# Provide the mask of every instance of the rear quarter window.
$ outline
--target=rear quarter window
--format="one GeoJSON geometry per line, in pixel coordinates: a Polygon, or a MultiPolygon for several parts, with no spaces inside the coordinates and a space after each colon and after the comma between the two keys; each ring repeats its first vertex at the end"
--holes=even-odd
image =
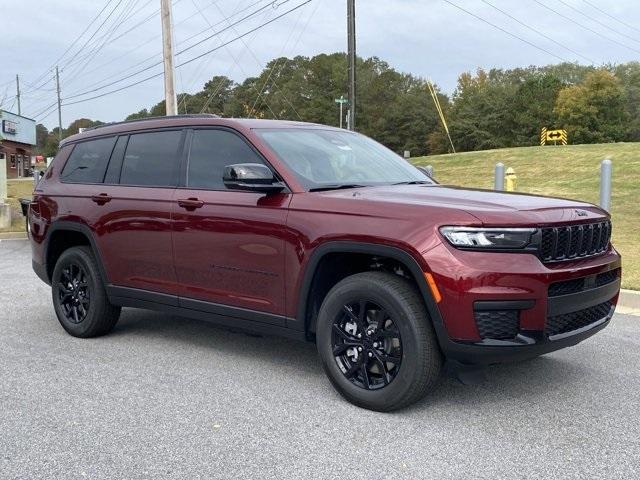
{"type": "Polygon", "coordinates": [[[116,141],[116,137],[108,137],[82,142],[75,145],[60,175],[60,180],[64,182],[77,183],[102,183],[113,147],[116,141]]]}

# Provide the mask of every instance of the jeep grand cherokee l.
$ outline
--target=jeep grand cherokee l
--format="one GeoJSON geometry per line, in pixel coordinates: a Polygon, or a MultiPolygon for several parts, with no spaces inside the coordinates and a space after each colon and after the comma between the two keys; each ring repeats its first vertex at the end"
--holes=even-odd
{"type": "Polygon", "coordinates": [[[110,124],[67,138],[34,193],[28,217],[35,273],[51,286],[54,309],[61,326],[74,337],[106,335],[117,322],[122,306],[152,309],[214,322],[230,327],[314,341],[329,380],[345,398],[360,406],[381,411],[400,408],[416,401],[433,388],[445,361],[459,369],[536,356],[578,343],[605,327],[612,317],[620,288],[621,258],[610,243],[611,225],[608,213],[593,205],[569,200],[442,186],[383,146],[362,135],[322,125],[280,121],[224,119],[207,116],[180,116],[110,124]]]}

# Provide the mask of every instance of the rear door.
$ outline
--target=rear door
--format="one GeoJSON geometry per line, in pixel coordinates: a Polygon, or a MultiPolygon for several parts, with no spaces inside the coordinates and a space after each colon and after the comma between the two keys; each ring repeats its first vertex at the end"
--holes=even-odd
{"type": "Polygon", "coordinates": [[[177,279],[173,265],[171,211],[172,196],[176,186],[186,130],[177,129],[133,133],[119,137],[106,173],[104,185],[96,186],[92,195],[96,211],[100,212],[97,225],[98,241],[111,283],[121,288],[115,289],[110,293],[125,296],[136,296],[166,303],[177,304],[177,279]]]}
{"type": "Polygon", "coordinates": [[[267,163],[244,137],[232,130],[220,128],[190,130],[188,158],[183,167],[181,186],[174,192],[173,215],[175,229],[173,237],[175,264],[181,295],[180,303],[184,306],[234,316],[236,308],[246,309],[241,316],[277,324],[284,324],[284,282],[284,248],[286,233],[285,222],[291,195],[287,193],[268,195],[260,193],[227,189],[222,180],[223,170],[226,165],[241,163],[267,163]]]}

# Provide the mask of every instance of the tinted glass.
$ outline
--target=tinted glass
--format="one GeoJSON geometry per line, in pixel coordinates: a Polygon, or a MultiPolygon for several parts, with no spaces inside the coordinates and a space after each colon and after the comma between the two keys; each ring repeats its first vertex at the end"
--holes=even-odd
{"type": "Polygon", "coordinates": [[[116,138],[114,137],[92,140],[76,144],[60,176],[61,180],[65,182],[86,183],[102,183],[107,166],[116,138]]]}
{"type": "Polygon", "coordinates": [[[242,163],[255,163],[264,164],[263,160],[244,140],[234,133],[222,130],[195,130],[190,151],[187,183],[187,187],[217,190],[225,189],[222,179],[224,167],[228,165],[242,163]]]}
{"type": "Polygon", "coordinates": [[[288,129],[257,129],[256,132],[296,174],[301,183],[308,189],[320,188],[324,186],[356,184],[361,185],[380,185],[411,182],[434,183],[429,177],[392,151],[366,136],[347,131],[335,130],[292,128],[288,129]]]}
{"type": "Polygon", "coordinates": [[[119,181],[121,168],[125,149],[127,144],[128,136],[119,136],[113,151],[105,176],[104,183],[111,184],[117,184],[119,181]]]}
{"type": "Polygon", "coordinates": [[[121,184],[129,185],[174,186],[179,158],[179,150],[182,131],[162,131],[130,135],[125,154],[120,179],[121,184]]]}

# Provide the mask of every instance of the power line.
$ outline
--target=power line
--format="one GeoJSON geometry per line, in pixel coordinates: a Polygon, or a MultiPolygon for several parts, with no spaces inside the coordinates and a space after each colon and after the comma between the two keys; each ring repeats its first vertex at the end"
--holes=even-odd
{"type": "MultiPolygon", "coordinates": [[[[263,23],[232,39],[225,43],[198,55],[190,59],[176,65],[177,69],[222,48],[227,45],[262,28],[271,23],[300,8],[313,0],[307,0],[302,3],[286,11],[270,20],[263,23]]],[[[163,71],[150,76],[143,79],[113,90],[87,98],[71,102],[64,103],[63,106],[66,106],[81,103],[106,96],[132,87],[157,77],[163,75],[163,71]]]]}
{"type": "Polygon", "coordinates": [[[448,0],[442,0],[454,7],[491,26],[514,38],[515,38],[539,50],[564,62],[569,60],[562,57],[519,36],[471,12],[448,0]]]}
{"type": "MultiPolygon", "coordinates": [[[[55,65],[61,61],[64,57],[82,37],[102,14],[113,0],[108,0],[104,6],[100,11],[89,23],[82,33],[76,37],[69,47],[58,57],[48,69],[35,80],[31,83],[37,83],[52,70],[55,65]]],[[[50,78],[44,85],[49,82],[52,79],[50,78]]]]}
{"type": "Polygon", "coordinates": [[[548,6],[537,0],[532,0],[536,3],[542,7],[571,22],[588,31],[598,36],[618,45],[633,51],[640,54],[640,50],[636,49],[616,40],[588,27],[577,21],[548,6]]]}
{"type": "MultiPolygon", "coordinates": [[[[71,83],[76,80],[96,71],[102,69],[106,66],[116,61],[120,61],[123,56],[119,56],[99,65],[94,68],[71,79],[71,83]]],[[[151,60],[155,60],[161,53],[151,56],[129,67],[114,74],[104,78],[103,81],[117,76],[123,73],[139,66],[151,60]]],[[[274,0],[259,0],[234,13],[227,18],[230,19],[260,3],[267,1],[272,5],[274,0]]],[[[151,42],[157,39],[161,35],[155,35],[133,48],[127,50],[126,54],[130,54],[151,42]]],[[[182,44],[210,30],[207,28],[186,38],[180,42],[176,42],[176,46],[182,44]]],[[[174,28],[199,14],[196,12],[174,24],[174,28]]],[[[160,11],[158,10],[135,26],[141,25],[155,16],[160,11]]],[[[114,42],[133,29],[130,29],[111,40],[111,44],[114,42]]],[[[182,0],[176,0],[173,4],[174,6],[182,0]]],[[[206,6],[201,10],[207,9],[214,3],[206,6]]],[[[216,26],[224,22],[221,21],[214,24],[216,26]]]]}
{"type": "Polygon", "coordinates": [[[489,6],[494,9],[500,12],[526,28],[536,33],[546,39],[574,54],[588,61],[593,64],[597,62],[583,55],[551,37],[531,26],[521,21],[507,12],[494,5],[486,0],[480,0],[489,6]]]}
{"type": "Polygon", "coordinates": [[[114,8],[110,11],[102,22],[94,32],[84,43],[73,56],[64,63],[61,67],[63,69],[81,53],[87,45],[95,36],[102,28],[104,25],[113,14],[120,5],[123,0],[118,0],[118,1],[114,8]]]}
{"type": "MultiPolygon", "coordinates": [[[[76,98],[91,93],[93,93],[131,78],[162,64],[161,60],[144,68],[108,83],[83,92],[70,95],[65,98],[69,99],[76,98]]],[[[267,4],[252,12],[226,27],[211,35],[177,52],[175,55],[178,56],[190,50],[225,31],[230,29],[234,26],[253,16],[273,4],[267,4]]],[[[283,0],[278,6],[288,2],[291,0],[283,0]]]]}
{"type": "MultiPolygon", "coordinates": [[[[135,6],[135,2],[130,2],[129,5],[123,7],[117,18],[113,21],[109,30],[94,40],[87,50],[74,61],[70,62],[65,68],[69,69],[69,68],[86,61],[90,57],[94,56],[97,51],[102,47],[98,46],[107,42],[110,38],[125,22],[134,17],[153,0],[148,0],[145,4],[134,12],[131,12],[135,6]],[[122,17],[128,15],[127,19],[122,17]]],[[[131,28],[114,39],[111,39],[111,43],[132,30],[131,28]]]]}
{"type": "MultiPolygon", "coordinates": [[[[238,67],[245,77],[248,77],[244,69],[230,48],[225,47],[227,51],[233,60],[236,67],[238,67]]],[[[191,0],[194,6],[201,16],[210,27],[213,31],[213,26],[209,21],[202,10],[200,9],[195,0],[191,0]]],[[[222,86],[224,79],[219,82],[219,87],[216,88],[207,99],[203,108],[203,110],[209,107],[209,102],[222,86]]],[[[228,20],[216,2],[214,0],[213,4],[215,4],[223,18],[228,24],[228,20]]],[[[243,38],[242,41],[246,48],[244,51],[251,51],[243,38]]],[[[277,118],[277,114],[268,106],[269,109],[276,119],[277,118]]],[[[237,29],[232,28],[236,35],[238,35],[237,29]]],[[[202,63],[201,66],[207,65],[208,61],[202,63]]],[[[185,101],[185,108],[186,106],[186,97],[182,96],[185,101]]],[[[267,17],[269,12],[263,17],[263,19],[267,17]]],[[[195,73],[199,72],[198,68],[195,73]]]]}
{"type": "MultiPolygon", "coordinates": [[[[274,79],[274,86],[281,92],[282,96],[286,103],[288,103],[291,108],[300,121],[302,121],[301,117],[292,103],[288,98],[285,93],[277,84],[274,79]]],[[[259,60],[254,52],[246,42],[244,39],[240,39],[246,49],[262,69],[264,66],[260,60],[259,60]]],[[[271,112],[274,114],[275,118],[278,118],[278,114],[277,116],[265,100],[265,103],[271,112]]],[[[219,6],[216,3],[216,6],[221,14],[223,13],[219,6]]],[[[236,35],[239,34],[235,28],[233,30],[236,35]]],[[[294,29],[297,24],[297,20],[294,27],[294,29]]],[[[195,5],[195,0],[192,0],[194,3],[195,5]]],[[[302,17],[302,10],[300,15],[302,17]]],[[[234,58],[234,61],[238,62],[234,58]]],[[[257,93],[260,95],[260,92],[257,93]]]]}
{"type": "MultiPolygon", "coordinates": [[[[321,2],[317,1],[315,8],[311,12],[306,22],[301,30],[295,43],[292,49],[292,53],[296,48],[309,25],[311,20],[317,11],[319,7],[321,2]]],[[[276,67],[278,62],[276,60],[276,65],[271,69],[267,78],[260,91],[259,95],[253,105],[249,115],[251,116],[256,106],[256,104],[265,88],[276,67]]],[[[287,64],[290,59],[286,58],[285,59],[281,66],[276,75],[278,79],[282,71],[287,64]]],[[[289,40],[288,38],[283,47],[281,54],[284,53],[285,47],[289,40]]],[[[296,114],[301,121],[302,119],[296,110],[296,114]]],[[[295,112],[295,107],[289,102],[291,106],[295,112]]],[[[275,79],[273,84],[276,85],[275,79]]],[[[262,96],[265,104],[264,96],[262,96]]],[[[292,29],[293,34],[294,29],[292,29]]]]}
{"type": "MultiPolygon", "coordinates": [[[[120,13],[106,33],[99,38],[89,52],[81,59],[75,63],[76,67],[69,75],[73,77],[85,69],[88,64],[92,61],[109,40],[112,35],[119,29],[122,24],[128,20],[127,15],[129,15],[135,4],[135,0],[129,0],[129,4],[123,7],[122,11],[120,13]],[[79,68],[76,66],[82,64],[79,68]]],[[[71,64],[67,66],[67,68],[71,67],[75,64],[71,64]]]]}
{"type": "Polygon", "coordinates": [[[614,28],[613,28],[601,21],[583,12],[579,9],[569,4],[563,0],[556,0],[568,8],[576,12],[582,16],[619,35],[627,38],[637,43],[640,43],[640,41],[633,37],[624,33],[620,32],[614,28]]]}
{"type": "MultiPolygon", "coordinates": [[[[204,105],[200,111],[202,113],[208,112],[209,106],[211,102],[221,89],[224,83],[225,78],[221,78],[218,84],[208,97],[204,105]]],[[[231,65],[227,71],[226,77],[228,77],[235,66],[239,65],[231,65]]],[[[266,12],[264,16],[263,14],[262,20],[266,19],[269,15],[270,12],[266,12]]],[[[243,50],[240,54],[240,59],[247,50],[243,50]]],[[[254,40],[258,33],[256,32],[250,40],[254,40]]],[[[231,17],[226,18],[232,18],[231,17]]]]}
{"type": "Polygon", "coordinates": [[[590,6],[594,9],[615,21],[629,28],[638,32],[640,32],[640,29],[623,21],[616,17],[601,9],[589,1],[587,0],[583,0],[583,2],[590,6]]]}

